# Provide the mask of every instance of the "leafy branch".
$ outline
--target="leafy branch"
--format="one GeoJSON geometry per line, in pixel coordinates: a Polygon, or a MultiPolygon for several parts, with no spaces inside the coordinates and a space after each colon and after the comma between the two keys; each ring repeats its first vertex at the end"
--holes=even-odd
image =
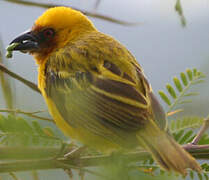
{"type": "Polygon", "coordinates": [[[1,71],[7,74],[13,78],[21,82],[33,90],[39,93],[41,93],[37,86],[37,85],[30,81],[29,81],[13,72],[7,68],[2,64],[0,62],[0,71],[1,71]]]}
{"type": "MultiPolygon", "coordinates": [[[[47,169],[55,169],[60,168],[64,169],[68,168],[77,169],[81,169],[88,173],[92,173],[95,175],[103,176],[103,175],[92,172],[85,168],[89,167],[102,166],[105,164],[111,163],[114,157],[111,155],[95,155],[95,153],[90,152],[84,152],[84,154],[76,158],[72,158],[68,159],[63,158],[65,153],[72,150],[76,147],[69,144],[67,149],[65,149],[60,155],[60,149],[62,145],[62,139],[57,138],[55,134],[52,129],[45,127],[41,127],[41,125],[36,121],[32,123],[22,118],[9,115],[8,117],[1,115],[0,118],[0,147],[1,151],[0,158],[5,160],[10,159],[9,161],[4,161],[0,163],[0,172],[10,172],[34,170],[47,169]],[[60,156],[56,157],[59,153],[60,156]]],[[[171,129],[173,130],[174,136],[178,142],[182,144],[190,142],[190,141],[194,136],[190,129],[192,127],[197,127],[201,124],[203,120],[189,118],[185,118],[182,129],[178,129],[178,121],[173,121],[177,124],[173,124],[171,129]],[[198,124],[198,126],[194,126],[194,124],[198,124]]],[[[204,136],[200,142],[204,145],[192,146],[186,144],[182,146],[197,159],[209,159],[209,145],[205,145],[205,143],[209,144],[209,137],[204,136]]],[[[138,150],[134,152],[119,154],[118,158],[125,161],[133,163],[143,161],[151,158],[150,154],[143,150],[138,150]]],[[[147,169],[149,164],[145,164],[143,168],[147,169]]],[[[157,165],[155,169],[160,169],[157,165]]]]}
{"type": "Polygon", "coordinates": [[[187,68],[186,73],[182,72],[180,74],[180,81],[179,78],[175,77],[174,76],[173,80],[176,90],[169,84],[166,85],[167,91],[172,99],[173,101],[173,103],[170,99],[163,91],[159,91],[159,94],[163,101],[167,104],[169,108],[167,112],[169,113],[170,112],[178,105],[191,102],[190,100],[181,100],[187,97],[195,96],[199,94],[195,92],[189,92],[188,94],[188,90],[194,85],[204,82],[205,75],[201,72],[197,71],[197,69],[192,69],[194,70],[188,69],[187,68]],[[178,92],[175,91],[177,90],[178,92]]]}
{"type": "Polygon", "coordinates": [[[198,128],[203,125],[204,121],[204,118],[198,117],[190,117],[186,116],[188,117],[177,118],[179,119],[174,120],[173,119],[169,125],[169,131],[170,129],[171,133],[174,133],[179,132],[186,129],[197,128],[198,128]]]}
{"type": "MultiPolygon", "coordinates": [[[[170,121],[170,131],[172,132],[175,139],[179,144],[184,144],[183,147],[193,155],[197,159],[208,159],[204,156],[208,153],[209,143],[209,136],[206,132],[209,127],[209,117],[204,119],[200,117],[186,117],[175,120],[170,121]],[[194,129],[199,128],[197,127],[201,127],[196,135],[193,130],[194,129]],[[195,151],[195,155],[193,154],[195,151]]],[[[181,72],[180,76],[181,80],[176,77],[172,78],[175,86],[175,90],[169,83],[166,87],[169,94],[173,101],[173,103],[163,91],[159,91],[160,96],[163,100],[169,107],[168,113],[172,113],[171,111],[179,105],[185,103],[192,102],[187,100],[185,102],[184,98],[187,98],[199,94],[195,92],[188,92],[189,89],[194,85],[204,82],[205,75],[201,72],[200,72],[195,69],[191,70],[192,69],[187,69],[186,73],[181,72]],[[178,92],[177,94],[176,89],[178,92]]],[[[197,174],[197,178],[201,180],[204,178],[209,180],[209,165],[205,162],[202,166],[203,172],[197,174]]],[[[190,170],[190,179],[194,179],[194,172],[190,170]]],[[[178,109],[174,111],[179,111],[178,109]]]]}
{"type": "MultiPolygon", "coordinates": [[[[86,155],[79,157],[76,159],[66,159],[60,158],[56,159],[52,157],[53,158],[46,158],[42,157],[41,159],[28,159],[24,160],[0,162],[0,172],[8,172],[25,171],[33,170],[54,169],[61,168],[65,169],[67,165],[69,168],[76,169],[80,166],[83,167],[89,167],[102,166],[105,164],[111,163],[113,160],[113,156],[109,155],[86,155]]],[[[138,162],[150,158],[150,154],[148,152],[142,151],[138,151],[136,152],[130,152],[126,154],[120,155],[119,154],[119,159],[127,160],[130,162],[138,162]]],[[[202,159],[204,156],[204,159],[208,159],[209,157],[209,146],[205,151],[202,157],[201,155],[200,157],[201,151],[203,154],[202,150],[198,152],[198,150],[193,151],[189,149],[187,149],[194,157],[202,159]]],[[[60,153],[59,152],[59,149],[58,148],[56,154],[60,153]]],[[[142,167],[146,168],[147,164],[142,167]]],[[[22,149],[22,153],[24,153],[24,149],[22,149]]],[[[37,154],[35,150],[34,152],[36,154],[37,154]]],[[[9,156],[8,154],[7,157],[9,156]]]]}

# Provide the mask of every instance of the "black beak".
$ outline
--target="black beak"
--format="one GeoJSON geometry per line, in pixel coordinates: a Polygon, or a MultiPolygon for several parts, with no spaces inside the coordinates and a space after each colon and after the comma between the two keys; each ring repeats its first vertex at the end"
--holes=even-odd
{"type": "Polygon", "coordinates": [[[16,51],[20,50],[21,51],[28,51],[37,50],[39,47],[39,43],[37,38],[32,32],[28,32],[26,33],[25,33],[19,36],[10,43],[10,45],[14,43],[20,43],[12,50],[16,51]]]}

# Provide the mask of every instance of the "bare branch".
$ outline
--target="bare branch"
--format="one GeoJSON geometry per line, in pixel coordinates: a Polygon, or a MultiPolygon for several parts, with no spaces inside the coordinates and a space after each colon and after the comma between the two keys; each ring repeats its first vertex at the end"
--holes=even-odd
{"type": "Polygon", "coordinates": [[[196,145],[197,145],[202,136],[206,131],[207,129],[208,131],[209,125],[209,117],[207,117],[204,121],[204,123],[195,137],[191,143],[191,144],[196,145]]]}
{"type": "MultiPolygon", "coordinates": [[[[104,15],[83,10],[69,6],[66,7],[70,7],[81,12],[86,15],[94,18],[97,18],[114,23],[118,23],[116,24],[131,26],[139,25],[142,24],[138,22],[132,23],[133,22],[128,22],[120,20],[104,15]]],[[[24,0],[5,0],[5,1],[13,3],[20,4],[28,6],[32,6],[44,8],[49,8],[57,6],[62,6],[64,5],[56,4],[50,4],[44,3],[32,2],[24,0]]]]}
{"type": "MultiPolygon", "coordinates": [[[[22,114],[26,115],[30,117],[37,118],[38,119],[47,121],[55,123],[54,122],[54,120],[49,118],[38,116],[36,114],[35,116],[33,112],[26,112],[16,109],[17,110],[11,109],[0,109],[0,112],[15,113],[22,114]]],[[[37,113],[36,111],[35,113],[37,113]]]]}
{"type": "MultiPolygon", "coordinates": [[[[5,101],[6,105],[6,107],[11,108],[13,108],[13,104],[14,104],[13,100],[13,96],[12,92],[11,83],[10,79],[6,76],[8,75],[6,75],[1,72],[0,73],[0,79],[1,87],[5,101]]],[[[3,49],[1,49],[3,45],[2,46],[1,37],[0,39],[0,63],[4,63],[4,59],[1,51],[3,49]]]]}
{"type": "Polygon", "coordinates": [[[39,93],[41,93],[37,86],[37,85],[32,82],[27,80],[13,72],[8,69],[1,63],[0,64],[0,71],[1,71],[9,75],[15,79],[20,81],[27,86],[35,91],[39,93]]]}

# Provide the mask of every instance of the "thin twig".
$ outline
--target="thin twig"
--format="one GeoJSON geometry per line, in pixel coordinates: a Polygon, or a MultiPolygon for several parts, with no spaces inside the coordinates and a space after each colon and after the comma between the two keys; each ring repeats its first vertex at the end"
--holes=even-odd
{"type": "Polygon", "coordinates": [[[197,150],[201,150],[202,151],[206,149],[207,151],[209,149],[209,145],[208,144],[206,145],[196,145],[192,144],[188,143],[190,144],[183,145],[183,148],[188,151],[193,152],[191,151],[195,152],[197,150]]]}
{"type": "Polygon", "coordinates": [[[197,145],[202,136],[206,131],[209,127],[209,117],[207,117],[204,121],[204,123],[195,137],[191,143],[191,144],[196,145],[197,145]]]}
{"type": "MultiPolygon", "coordinates": [[[[68,6],[67,6],[79,11],[88,16],[101,19],[107,21],[114,23],[116,23],[121,25],[134,26],[142,24],[138,22],[135,23],[129,22],[128,22],[120,20],[104,15],[103,15],[96,13],[83,10],[73,7],[69,6],[68,6]]],[[[32,2],[24,0],[5,0],[5,1],[13,3],[20,4],[28,6],[34,6],[44,8],[51,8],[57,6],[62,6],[64,5],[56,4],[50,4],[44,3],[32,2]]]]}
{"type": "MultiPolygon", "coordinates": [[[[5,103],[7,108],[13,108],[14,103],[13,101],[13,97],[11,85],[11,81],[10,80],[7,76],[8,75],[6,75],[1,72],[0,73],[0,79],[1,87],[3,94],[4,100],[5,98],[5,103]]],[[[1,46],[3,47],[1,40],[1,36],[0,39],[0,63],[2,63],[3,65],[4,61],[4,60],[2,52],[3,51],[1,47],[1,46]]]]}
{"type": "Polygon", "coordinates": [[[46,112],[48,112],[48,110],[37,110],[39,111],[29,112],[32,114],[36,114],[46,112]]]}
{"type": "MultiPolygon", "coordinates": [[[[22,114],[26,115],[30,117],[37,118],[38,119],[47,121],[55,123],[54,122],[54,120],[49,118],[38,116],[36,114],[35,116],[33,112],[26,112],[16,109],[17,110],[11,109],[0,109],[0,112],[4,112],[11,113],[12,112],[13,113],[22,114]]],[[[37,113],[36,111],[35,113],[37,113]]]]}
{"type": "Polygon", "coordinates": [[[9,75],[15,79],[20,81],[27,86],[35,91],[39,93],[41,93],[37,86],[37,85],[32,82],[27,80],[13,72],[8,69],[1,63],[0,64],[0,71],[1,71],[9,75]]]}

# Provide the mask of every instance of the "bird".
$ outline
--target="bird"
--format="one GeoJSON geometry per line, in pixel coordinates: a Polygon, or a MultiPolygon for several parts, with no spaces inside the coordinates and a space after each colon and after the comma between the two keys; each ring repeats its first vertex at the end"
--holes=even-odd
{"type": "Polygon", "coordinates": [[[44,98],[50,112],[56,124],[67,136],[87,146],[105,154],[120,151],[121,149],[130,151],[138,147],[141,147],[150,152],[154,160],[159,164],[162,169],[169,171],[174,171],[185,175],[187,172],[187,168],[200,172],[201,168],[198,162],[176,142],[173,138],[167,131],[167,123],[165,113],[162,107],[153,92],[152,88],[145,75],[142,68],[138,63],[136,59],[126,47],[112,37],[97,30],[93,23],[82,13],[69,7],[54,7],[47,10],[37,19],[31,29],[14,39],[9,45],[16,44],[12,50],[15,51],[27,52],[33,56],[38,66],[38,86],[44,98]]]}

